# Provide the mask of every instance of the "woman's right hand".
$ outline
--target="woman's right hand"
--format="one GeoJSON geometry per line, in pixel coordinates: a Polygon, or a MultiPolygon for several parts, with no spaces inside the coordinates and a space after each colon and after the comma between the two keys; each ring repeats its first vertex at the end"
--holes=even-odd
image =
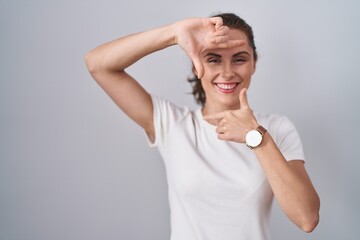
{"type": "Polygon", "coordinates": [[[229,33],[229,28],[223,25],[223,21],[221,17],[213,17],[211,18],[192,18],[183,20],[175,23],[176,29],[176,37],[175,41],[186,53],[190,57],[193,62],[198,78],[201,79],[204,74],[204,68],[201,62],[200,55],[205,49],[228,48],[235,47],[241,45],[245,41],[239,40],[229,40],[228,31],[229,33]]]}

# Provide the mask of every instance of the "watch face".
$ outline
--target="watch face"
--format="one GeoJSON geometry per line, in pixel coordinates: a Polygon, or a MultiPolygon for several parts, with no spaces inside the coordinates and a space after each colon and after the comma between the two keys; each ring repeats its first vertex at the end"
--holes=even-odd
{"type": "Polygon", "coordinates": [[[246,144],[251,147],[256,147],[260,144],[262,140],[262,136],[259,131],[255,130],[252,130],[248,132],[245,137],[246,144]]]}

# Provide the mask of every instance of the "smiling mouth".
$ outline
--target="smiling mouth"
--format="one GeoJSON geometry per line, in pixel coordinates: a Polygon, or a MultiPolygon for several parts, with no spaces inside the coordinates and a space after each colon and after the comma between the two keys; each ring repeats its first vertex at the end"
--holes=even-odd
{"type": "Polygon", "coordinates": [[[215,84],[220,91],[224,93],[233,93],[236,89],[239,84],[240,83],[215,83],[215,84]]]}

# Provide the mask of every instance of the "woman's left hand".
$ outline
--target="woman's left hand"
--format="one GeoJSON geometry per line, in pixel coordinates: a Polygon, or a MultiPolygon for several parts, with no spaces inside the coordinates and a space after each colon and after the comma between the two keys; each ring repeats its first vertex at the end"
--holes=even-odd
{"type": "Polygon", "coordinates": [[[217,126],[216,131],[218,134],[218,138],[222,140],[231,141],[242,143],[246,142],[245,141],[245,134],[249,131],[257,128],[259,125],[252,111],[249,106],[246,93],[248,89],[244,88],[240,91],[239,97],[240,103],[240,109],[234,110],[229,110],[222,112],[214,114],[204,116],[204,120],[211,122],[215,122],[217,126]]]}

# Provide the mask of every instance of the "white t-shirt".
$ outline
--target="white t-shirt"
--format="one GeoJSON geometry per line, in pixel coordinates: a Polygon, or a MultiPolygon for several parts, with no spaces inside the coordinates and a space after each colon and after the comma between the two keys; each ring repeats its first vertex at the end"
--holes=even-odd
{"type": "MultiPolygon", "coordinates": [[[[216,127],[203,120],[201,110],[190,111],[187,107],[181,108],[163,99],[153,96],[154,113],[155,141],[149,145],[158,148],[165,164],[169,193],[169,200],[171,215],[171,240],[270,240],[269,225],[269,218],[273,194],[266,177],[253,151],[244,144],[217,139],[216,127]]],[[[273,114],[267,115],[255,113],[256,119],[270,134],[287,160],[304,159],[301,141],[295,127],[287,118],[273,114]]]]}

